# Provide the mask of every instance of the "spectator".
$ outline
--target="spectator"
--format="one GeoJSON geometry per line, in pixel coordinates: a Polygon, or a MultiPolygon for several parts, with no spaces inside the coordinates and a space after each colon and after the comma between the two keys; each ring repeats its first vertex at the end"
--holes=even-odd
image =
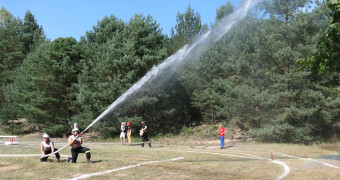
{"type": "Polygon", "coordinates": [[[132,133],[131,128],[131,123],[129,122],[127,122],[127,136],[129,145],[131,145],[131,131],[132,133]]]}
{"type": "Polygon", "coordinates": [[[126,123],[124,122],[122,122],[121,129],[120,137],[121,141],[121,145],[126,145],[126,137],[125,139],[126,135],[126,123]]]}

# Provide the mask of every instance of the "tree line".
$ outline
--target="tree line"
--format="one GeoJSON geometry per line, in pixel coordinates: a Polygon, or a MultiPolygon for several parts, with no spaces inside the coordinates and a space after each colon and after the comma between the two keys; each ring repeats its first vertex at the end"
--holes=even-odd
{"type": "MultiPolygon", "coordinates": [[[[117,135],[119,131],[119,122],[130,121],[137,130],[140,119],[145,119],[155,135],[180,132],[181,128],[220,122],[243,129],[259,141],[278,142],[308,143],[334,139],[340,131],[340,93],[339,18],[340,6],[337,1],[317,2],[309,0],[265,0],[252,10],[243,21],[239,23],[218,42],[210,45],[206,41],[208,49],[205,54],[198,57],[192,56],[182,71],[174,73],[170,80],[165,72],[128,99],[90,129],[105,138],[117,135]]],[[[0,119],[2,131],[11,132],[11,120],[23,118],[32,123],[42,132],[46,132],[53,136],[61,136],[69,132],[74,122],[87,126],[104,111],[113,102],[153,67],[205,32],[214,29],[215,24],[222,18],[236,10],[228,0],[216,10],[216,21],[210,24],[202,24],[200,14],[189,5],[186,11],[176,15],[177,24],[173,27],[169,36],[163,34],[159,24],[151,15],[136,14],[126,23],[114,15],[106,16],[101,20],[78,41],[73,38],[60,38],[50,41],[32,13],[27,11],[24,18],[15,17],[2,6],[0,13],[0,119]]]]}

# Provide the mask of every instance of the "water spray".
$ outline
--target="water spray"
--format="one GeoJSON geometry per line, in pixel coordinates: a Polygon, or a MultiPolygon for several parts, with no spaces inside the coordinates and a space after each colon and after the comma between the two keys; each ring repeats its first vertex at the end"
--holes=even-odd
{"type": "MultiPolygon", "coordinates": [[[[227,16],[223,18],[217,24],[212,34],[211,31],[209,31],[203,34],[195,41],[190,44],[185,45],[174,54],[166,59],[160,64],[158,66],[154,66],[151,70],[147,72],[145,76],[143,77],[131,87],[123,94],[117,99],[86,128],[75,138],[77,138],[85,132],[102,118],[106,115],[118,105],[123,102],[128,97],[142,87],[145,83],[150,81],[156,78],[158,74],[164,70],[172,65],[172,66],[176,65],[176,69],[177,71],[181,69],[184,62],[195,49],[200,45],[204,44],[208,39],[215,43],[219,40],[236,24],[244,18],[245,18],[249,11],[251,7],[257,4],[261,0],[248,0],[244,5],[234,12],[227,16]]],[[[62,150],[68,146],[67,145],[57,151],[47,155],[46,156],[52,155],[62,150]]],[[[200,54],[204,53],[206,49],[201,49],[195,54],[200,54]]]]}

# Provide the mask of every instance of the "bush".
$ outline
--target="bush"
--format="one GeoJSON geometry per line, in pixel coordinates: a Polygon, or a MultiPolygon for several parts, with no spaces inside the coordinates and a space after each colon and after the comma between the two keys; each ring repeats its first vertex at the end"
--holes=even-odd
{"type": "Polygon", "coordinates": [[[249,135],[250,134],[256,138],[256,140],[264,142],[286,143],[299,143],[310,144],[315,139],[309,134],[311,134],[311,130],[310,129],[305,127],[303,128],[296,128],[289,124],[285,123],[284,124],[278,125],[268,125],[262,128],[249,131],[249,135]]]}
{"type": "Polygon", "coordinates": [[[53,137],[63,137],[63,132],[64,134],[65,130],[69,129],[67,125],[63,125],[57,124],[59,125],[55,125],[47,126],[47,127],[43,129],[45,133],[46,133],[53,137]]]}
{"type": "Polygon", "coordinates": [[[8,121],[7,125],[1,124],[0,134],[8,134],[17,135],[33,133],[38,131],[38,128],[34,126],[34,124],[33,123],[29,123],[26,119],[20,119],[11,121],[13,120],[8,121]]]}
{"type": "Polygon", "coordinates": [[[215,138],[217,137],[219,132],[218,129],[218,125],[214,124],[212,125],[203,125],[194,127],[190,127],[188,128],[185,126],[183,126],[181,130],[180,135],[185,137],[194,136],[201,138],[215,138]]]}

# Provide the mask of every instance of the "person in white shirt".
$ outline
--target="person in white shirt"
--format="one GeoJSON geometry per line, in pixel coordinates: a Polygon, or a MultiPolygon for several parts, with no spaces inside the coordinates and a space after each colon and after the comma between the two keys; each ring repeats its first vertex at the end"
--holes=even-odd
{"type": "Polygon", "coordinates": [[[122,122],[121,129],[120,137],[121,141],[121,145],[126,145],[126,131],[127,131],[125,122],[122,122]]]}
{"type": "MultiPolygon", "coordinates": [[[[48,134],[44,133],[43,136],[43,141],[41,143],[41,151],[43,155],[43,157],[39,160],[42,162],[43,162],[47,161],[48,157],[49,156],[44,156],[46,155],[55,152],[53,151],[57,151],[58,149],[54,147],[54,144],[52,140],[50,140],[50,138],[48,134]]],[[[59,153],[56,153],[55,155],[57,159],[57,162],[60,162],[60,157],[59,153]]]]}

